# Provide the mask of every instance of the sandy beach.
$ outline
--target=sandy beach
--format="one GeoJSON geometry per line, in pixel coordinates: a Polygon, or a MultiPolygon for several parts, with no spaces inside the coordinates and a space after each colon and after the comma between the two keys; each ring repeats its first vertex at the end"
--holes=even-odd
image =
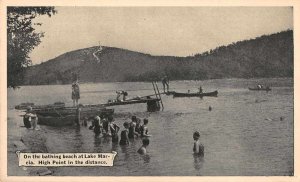
{"type": "Polygon", "coordinates": [[[45,174],[50,174],[49,168],[43,167],[18,167],[18,159],[16,151],[27,152],[38,152],[43,153],[47,152],[46,142],[46,138],[44,134],[44,130],[40,128],[38,130],[34,130],[25,128],[22,120],[21,113],[15,110],[8,110],[8,130],[14,132],[9,132],[8,137],[8,149],[7,153],[8,157],[7,159],[8,163],[8,176],[37,176],[45,174]]]}

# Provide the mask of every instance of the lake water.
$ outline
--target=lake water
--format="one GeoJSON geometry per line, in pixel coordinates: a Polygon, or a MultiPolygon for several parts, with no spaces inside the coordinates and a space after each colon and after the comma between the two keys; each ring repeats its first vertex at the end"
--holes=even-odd
{"type": "MultiPolygon", "coordinates": [[[[140,175],[145,176],[192,176],[201,175],[205,176],[248,175],[264,176],[293,175],[294,169],[294,97],[293,78],[275,78],[271,79],[224,79],[200,81],[170,81],[170,90],[181,92],[196,92],[198,87],[202,85],[204,92],[219,90],[219,97],[189,98],[174,98],[170,96],[162,95],[164,110],[152,113],[146,112],[146,104],[115,106],[116,122],[123,129],[123,121],[128,121],[132,115],[142,118],[149,118],[148,126],[151,137],[148,149],[149,155],[143,158],[136,152],[141,145],[141,139],[132,140],[128,147],[113,146],[109,138],[95,138],[93,132],[87,128],[66,127],[58,128],[46,126],[40,126],[46,132],[47,140],[47,145],[49,152],[105,152],[118,151],[113,167],[64,167],[52,168],[54,175],[63,176],[117,176],[121,175],[130,176],[140,175]],[[205,147],[205,156],[201,158],[194,158],[192,154],[193,141],[192,134],[196,130],[201,132],[201,141],[205,147]],[[272,91],[268,92],[260,91],[248,91],[247,86],[255,86],[258,82],[272,86],[272,91]],[[210,105],[213,111],[207,110],[210,105]],[[283,117],[282,122],[279,117],[283,117]]],[[[53,85],[49,86],[24,86],[17,90],[8,90],[8,116],[12,111],[14,106],[23,102],[33,102],[37,104],[49,104],[59,101],[64,102],[68,105],[72,105],[70,85],[53,85]]],[[[139,82],[135,83],[88,83],[80,85],[81,93],[80,103],[85,104],[95,104],[104,103],[116,96],[115,90],[125,90],[129,93],[128,97],[149,95],[154,93],[151,83],[139,82]]],[[[7,122],[16,122],[19,126],[23,125],[21,117],[15,121],[10,120],[7,122]]],[[[8,135],[15,131],[9,128],[8,135]]]]}

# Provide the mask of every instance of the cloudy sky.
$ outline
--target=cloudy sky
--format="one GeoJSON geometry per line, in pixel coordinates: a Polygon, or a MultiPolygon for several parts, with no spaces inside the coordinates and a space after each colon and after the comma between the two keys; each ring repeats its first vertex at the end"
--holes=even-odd
{"type": "Polygon", "coordinates": [[[37,30],[45,32],[45,36],[39,46],[34,49],[30,56],[34,64],[54,58],[68,51],[99,45],[117,47],[150,54],[155,55],[163,55],[186,56],[203,52],[221,45],[226,45],[238,41],[257,37],[266,34],[270,34],[293,28],[293,10],[289,7],[56,7],[58,13],[50,18],[46,16],[37,18],[35,21],[44,23],[41,27],[37,27],[37,30]]]}

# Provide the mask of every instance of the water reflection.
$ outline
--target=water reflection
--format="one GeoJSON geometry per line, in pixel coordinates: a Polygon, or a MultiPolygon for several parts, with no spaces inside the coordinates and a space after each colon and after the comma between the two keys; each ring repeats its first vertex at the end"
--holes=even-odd
{"type": "Polygon", "coordinates": [[[196,170],[200,170],[203,166],[204,161],[204,157],[199,155],[193,154],[194,162],[194,167],[196,170]]]}
{"type": "Polygon", "coordinates": [[[119,145],[117,144],[119,143],[112,143],[112,146],[111,151],[115,151],[118,152],[119,145]]]}
{"type": "Polygon", "coordinates": [[[150,163],[150,160],[151,158],[149,154],[145,154],[147,155],[141,155],[142,159],[143,157],[144,163],[150,163]]]}
{"type": "Polygon", "coordinates": [[[74,139],[74,145],[75,151],[80,151],[81,148],[83,143],[82,139],[82,135],[80,131],[80,126],[76,125],[78,126],[75,126],[75,133],[73,141],[74,139]]]}
{"type": "Polygon", "coordinates": [[[101,145],[102,141],[101,143],[101,137],[97,136],[95,136],[94,139],[94,151],[101,151],[101,145]]]}
{"type": "Polygon", "coordinates": [[[121,145],[120,148],[121,148],[121,152],[125,154],[124,156],[125,158],[124,157],[125,161],[128,161],[130,157],[128,147],[130,146],[125,145],[121,145]]]}

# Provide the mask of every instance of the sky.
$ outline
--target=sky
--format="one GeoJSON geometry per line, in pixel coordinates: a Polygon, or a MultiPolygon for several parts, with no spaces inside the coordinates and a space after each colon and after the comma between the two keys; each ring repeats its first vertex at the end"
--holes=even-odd
{"type": "Polygon", "coordinates": [[[66,52],[78,49],[100,45],[126,49],[154,55],[188,56],[204,52],[222,45],[227,45],[233,42],[249,39],[282,31],[289,29],[293,29],[293,9],[289,7],[73,7],[68,7],[56,7],[58,13],[50,18],[47,16],[41,16],[35,19],[35,22],[41,22],[42,26],[36,27],[37,31],[45,32],[45,36],[41,39],[42,43],[34,49],[30,55],[33,64],[38,64],[58,56],[66,52]]]}

